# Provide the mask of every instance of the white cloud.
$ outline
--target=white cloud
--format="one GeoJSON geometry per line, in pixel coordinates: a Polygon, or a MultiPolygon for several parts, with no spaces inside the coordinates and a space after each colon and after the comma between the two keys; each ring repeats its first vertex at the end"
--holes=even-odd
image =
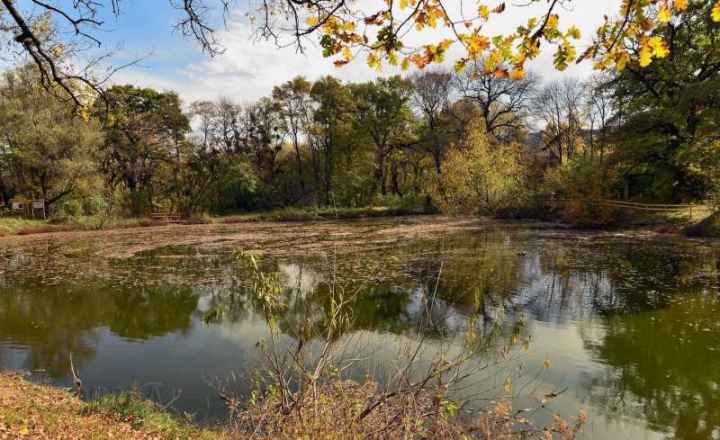
{"type": "MultiPolygon", "coordinates": [[[[340,69],[334,67],[331,60],[321,57],[321,50],[309,42],[304,53],[298,53],[294,47],[278,48],[273,42],[253,40],[251,26],[244,14],[238,11],[230,17],[227,29],[217,35],[226,49],[225,53],[214,58],[203,58],[197,61],[196,52],[187,57],[194,60],[172,72],[163,67],[162,71],[136,67],[119,73],[115,79],[116,82],[127,82],[166,90],[171,89],[176,91],[186,100],[227,98],[239,102],[248,102],[269,94],[273,87],[300,74],[312,80],[329,73],[347,81],[361,81],[376,77],[377,73],[367,67],[361,58],[340,69]]],[[[581,47],[589,43],[588,37],[601,21],[604,14],[616,14],[619,0],[600,1],[594,0],[584,0],[575,8],[562,11],[561,23],[578,25],[586,37],[581,47]]],[[[506,14],[496,17],[487,30],[488,34],[506,33],[534,14],[539,15],[546,6],[544,2],[526,7],[511,7],[506,14]]],[[[529,66],[549,80],[562,76],[586,76],[591,73],[591,67],[588,63],[578,66],[572,66],[564,73],[557,72],[552,65],[552,48],[546,46],[543,55],[529,66]]],[[[399,73],[394,69],[387,69],[385,75],[399,73]]],[[[187,50],[195,50],[188,43],[187,50]]]]}

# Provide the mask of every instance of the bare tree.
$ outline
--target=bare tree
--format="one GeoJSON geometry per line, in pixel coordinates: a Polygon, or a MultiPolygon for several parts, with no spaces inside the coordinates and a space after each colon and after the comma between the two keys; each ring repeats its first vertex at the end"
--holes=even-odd
{"type": "Polygon", "coordinates": [[[409,79],[412,89],[412,97],[411,101],[415,111],[424,121],[424,132],[422,136],[424,146],[432,157],[436,171],[439,175],[448,143],[446,137],[446,124],[444,124],[444,118],[450,106],[450,102],[454,87],[452,75],[445,70],[432,70],[412,75],[409,79]]]}
{"type": "MultiPolygon", "coordinates": [[[[95,94],[102,94],[102,88],[112,74],[122,67],[101,67],[109,59],[109,54],[94,55],[82,66],[76,66],[77,60],[89,58],[78,55],[91,53],[92,49],[102,47],[102,41],[97,35],[103,31],[104,23],[100,18],[106,9],[116,16],[121,14],[125,0],[75,0],[71,2],[59,0],[29,0],[22,2],[11,0],[0,0],[0,32],[8,36],[11,45],[18,47],[17,56],[26,55],[38,68],[42,85],[57,96],[70,101],[79,106],[86,104],[95,94]]],[[[215,30],[209,23],[212,9],[208,2],[219,5],[224,17],[228,14],[232,0],[168,0],[171,6],[183,13],[175,28],[184,35],[198,41],[206,53],[213,55],[221,53],[222,49],[215,37],[215,30]]]]}
{"type": "Polygon", "coordinates": [[[600,160],[603,160],[606,151],[608,138],[612,123],[616,116],[616,102],[614,96],[614,91],[612,87],[611,80],[608,75],[594,75],[586,84],[587,91],[586,112],[589,125],[589,144],[591,158],[598,152],[600,160]]]}
{"type": "Polygon", "coordinates": [[[525,128],[528,112],[539,81],[537,76],[531,73],[527,74],[523,79],[517,80],[485,74],[479,66],[468,69],[456,78],[457,86],[464,99],[474,102],[480,110],[485,123],[487,133],[499,142],[505,142],[517,139],[520,131],[525,128]]]}
{"type": "Polygon", "coordinates": [[[582,135],[582,116],[584,88],[580,80],[569,78],[564,80],[551,82],[542,88],[532,101],[536,116],[544,126],[542,134],[545,148],[550,154],[553,161],[560,164],[572,159],[580,146],[580,142],[582,135]]]}

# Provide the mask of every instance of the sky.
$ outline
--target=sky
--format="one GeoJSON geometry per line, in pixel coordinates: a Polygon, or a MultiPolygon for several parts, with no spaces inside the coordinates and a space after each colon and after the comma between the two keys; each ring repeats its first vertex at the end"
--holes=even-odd
{"type": "MultiPolygon", "coordinates": [[[[166,0],[125,0],[123,12],[118,18],[108,16],[102,32],[97,35],[104,41],[103,49],[115,51],[114,64],[121,64],[142,57],[142,62],[115,74],[113,81],[176,91],[186,103],[203,99],[211,100],[226,98],[239,103],[251,102],[270,93],[272,87],[302,74],[311,81],[329,73],[346,81],[361,81],[374,78],[379,74],[366,66],[363,59],[359,58],[342,68],[336,68],[330,59],[324,59],[313,41],[309,42],[303,55],[291,47],[280,49],[272,42],[253,40],[252,27],[245,15],[249,5],[240,3],[231,12],[225,26],[220,25],[217,37],[225,49],[223,54],[212,58],[202,52],[198,44],[173,29],[180,15],[166,0]]],[[[579,52],[588,45],[592,32],[602,21],[604,15],[616,16],[620,0],[570,0],[561,12],[561,24],[576,24],[583,32],[583,39],[579,47],[579,52]]],[[[533,15],[539,15],[547,5],[544,0],[533,6],[516,6],[528,0],[511,1],[504,15],[494,17],[486,33],[492,35],[510,31],[533,15]]],[[[564,73],[557,72],[552,66],[552,50],[547,50],[527,67],[548,80],[569,76],[586,77],[592,73],[592,66],[588,63],[571,67],[564,73]]],[[[422,42],[421,38],[438,38],[442,31],[437,31],[419,37],[415,42],[422,42]]],[[[357,0],[364,6],[371,7],[376,0],[357,0]]],[[[451,52],[447,58],[449,67],[458,55],[451,52]]],[[[382,76],[401,72],[386,68],[382,76]]],[[[465,0],[466,5],[478,4],[475,0],[465,0]]],[[[448,0],[448,4],[459,4],[462,0],[448,0]]],[[[496,0],[485,0],[491,7],[496,0]]]]}

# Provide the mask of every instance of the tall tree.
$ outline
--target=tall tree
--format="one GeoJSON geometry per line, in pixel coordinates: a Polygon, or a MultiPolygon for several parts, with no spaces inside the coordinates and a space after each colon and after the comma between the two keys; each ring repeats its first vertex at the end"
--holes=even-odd
{"type": "Polygon", "coordinates": [[[383,195],[387,194],[387,183],[388,161],[391,153],[405,143],[410,131],[411,112],[408,105],[411,95],[411,88],[409,83],[397,76],[388,79],[380,78],[375,81],[352,85],[351,88],[356,107],[356,124],[359,130],[367,134],[375,145],[376,159],[375,169],[376,189],[383,195]]]}
{"type": "Polygon", "coordinates": [[[582,83],[575,78],[566,78],[568,79],[554,81],[544,86],[533,99],[536,116],[545,124],[542,133],[544,147],[549,153],[555,163],[562,164],[572,159],[576,152],[582,147],[583,124],[583,118],[582,114],[584,89],[582,83]]]}
{"type": "Polygon", "coordinates": [[[432,158],[436,173],[440,175],[442,163],[446,155],[446,150],[449,143],[447,137],[447,125],[445,120],[450,104],[454,87],[453,80],[453,75],[445,71],[437,70],[432,70],[412,75],[409,79],[412,86],[412,102],[413,106],[422,119],[423,123],[421,127],[421,143],[429,153],[432,158]]]}
{"type": "Polygon", "coordinates": [[[39,86],[36,78],[38,73],[33,65],[5,72],[0,89],[0,173],[7,173],[0,177],[4,187],[0,189],[45,199],[46,204],[50,206],[77,191],[83,180],[87,180],[96,174],[96,167],[92,160],[93,155],[102,142],[102,133],[94,121],[85,121],[74,112],[72,107],[52,99],[52,95],[39,86]]]}
{"type": "Polygon", "coordinates": [[[626,178],[650,182],[645,186],[654,188],[652,197],[676,200],[704,198],[712,187],[717,185],[713,178],[718,166],[717,148],[720,143],[720,25],[707,18],[713,6],[707,2],[691,2],[684,14],[657,30],[652,37],[668,42],[667,47],[662,47],[665,57],[647,66],[647,48],[639,43],[628,48],[639,57],[637,61],[630,61],[611,83],[617,99],[622,102],[622,121],[616,137],[618,151],[614,159],[623,163],[626,178]]]}
{"type": "Polygon", "coordinates": [[[521,131],[526,127],[528,114],[532,99],[536,92],[539,80],[536,75],[529,73],[521,79],[512,79],[505,77],[485,74],[480,66],[474,66],[457,76],[457,87],[464,98],[475,103],[480,110],[485,124],[486,132],[492,140],[502,142],[517,140],[521,131]]]}
{"type": "Polygon", "coordinates": [[[286,135],[282,113],[281,106],[270,98],[266,97],[245,108],[245,118],[240,124],[242,140],[242,150],[254,164],[261,179],[268,183],[272,182],[278,171],[278,157],[285,143],[286,135]]]}
{"type": "Polygon", "coordinates": [[[298,177],[302,193],[305,193],[305,180],[303,174],[303,162],[301,150],[302,137],[307,134],[312,114],[312,103],[310,95],[312,88],[312,84],[303,77],[296,77],[294,79],[274,88],[272,94],[274,100],[278,102],[281,116],[284,122],[284,129],[289,134],[294,148],[298,177]]]}
{"type": "Polygon", "coordinates": [[[326,76],[315,82],[311,91],[311,96],[317,107],[313,116],[313,127],[311,131],[310,140],[313,168],[316,184],[321,187],[322,200],[325,205],[331,205],[333,194],[333,180],[337,151],[348,138],[352,128],[352,118],[354,107],[354,102],[347,87],[338,80],[330,76],[326,76]]]}
{"type": "Polygon", "coordinates": [[[587,97],[585,104],[586,108],[585,111],[589,130],[588,143],[590,156],[593,157],[597,154],[601,161],[604,159],[613,122],[619,117],[618,110],[618,102],[614,99],[612,86],[609,83],[610,79],[609,75],[598,74],[590,78],[585,85],[587,97]]]}
{"type": "Polygon", "coordinates": [[[151,208],[153,193],[153,180],[159,168],[172,160],[180,161],[181,151],[180,146],[190,128],[187,116],[182,112],[179,97],[173,92],[161,92],[148,88],[139,88],[128,85],[111,87],[108,91],[109,113],[104,120],[105,138],[105,146],[102,155],[103,168],[111,185],[121,184],[130,194],[130,209],[135,214],[139,214],[151,208]]]}

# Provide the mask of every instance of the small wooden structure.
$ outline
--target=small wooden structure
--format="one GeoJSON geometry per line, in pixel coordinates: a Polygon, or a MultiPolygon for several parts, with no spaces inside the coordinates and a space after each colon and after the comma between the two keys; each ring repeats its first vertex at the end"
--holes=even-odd
{"type": "MultiPolygon", "coordinates": [[[[27,199],[20,196],[12,199],[8,205],[7,208],[10,214],[16,216],[26,218],[38,218],[47,219],[47,207],[44,199],[27,199]]],[[[0,208],[2,208],[3,204],[0,204],[0,208]]]]}
{"type": "Polygon", "coordinates": [[[27,201],[23,199],[14,199],[11,203],[11,214],[23,217],[29,217],[29,205],[27,201]]]}
{"type": "Polygon", "coordinates": [[[43,220],[47,218],[45,199],[33,199],[30,204],[31,210],[31,214],[34,219],[37,214],[42,216],[43,220]]]}

